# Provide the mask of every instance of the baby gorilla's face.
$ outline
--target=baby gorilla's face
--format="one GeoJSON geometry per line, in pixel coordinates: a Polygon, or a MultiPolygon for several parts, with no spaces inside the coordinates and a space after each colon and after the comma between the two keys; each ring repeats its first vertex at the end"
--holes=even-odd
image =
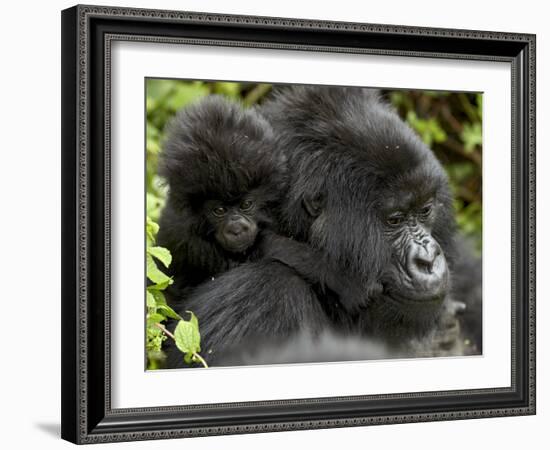
{"type": "Polygon", "coordinates": [[[215,239],[223,249],[231,253],[243,253],[254,244],[258,231],[258,225],[255,218],[256,210],[256,205],[252,198],[244,198],[239,201],[231,204],[213,200],[205,202],[205,215],[210,225],[215,239]]]}

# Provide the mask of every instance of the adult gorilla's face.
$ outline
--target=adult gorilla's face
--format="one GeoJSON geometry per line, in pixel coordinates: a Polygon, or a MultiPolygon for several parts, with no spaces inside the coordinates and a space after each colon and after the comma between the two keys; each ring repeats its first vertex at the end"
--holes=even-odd
{"type": "Polygon", "coordinates": [[[445,176],[437,165],[422,165],[399,175],[371,176],[360,163],[350,162],[343,174],[340,170],[325,177],[327,190],[321,195],[317,194],[310,199],[307,195],[303,203],[305,210],[312,220],[308,239],[313,246],[326,253],[336,266],[342,269],[365,287],[365,303],[369,303],[375,297],[391,309],[391,303],[399,310],[399,315],[415,316],[420,314],[425,318],[427,312],[439,310],[449,288],[449,273],[445,254],[451,247],[449,237],[453,230],[452,213],[450,209],[450,197],[445,176]]]}
{"type": "Polygon", "coordinates": [[[320,251],[324,252],[335,267],[349,275],[351,282],[361,284],[365,293],[364,302],[357,308],[367,308],[367,329],[394,336],[399,340],[402,336],[421,335],[428,331],[441,312],[450,287],[448,262],[453,260],[454,224],[451,196],[446,175],[441,166],[422,143],[414,141],[407,145],[402,145],[385,155],[384,164],[372,165],[370,153],[368,159],[354,154],[329,156],[323,168],[303,165],[299,175],[303,181],[303,210],[310,219],[307,240],[320,251]]]}
{"type": "Polygon", "coordinates": [[[432,303],[436,306],[442,302],[447,293],[448,287],[448,270],[445,255],[438,241],[433,237],[432,230],[440,207],[433,195],[419,200],[413,196],[403,193],[402,195],[385,198],[381,203],[381,216],[384,223],[384,235],[391,249],[391,263],[381,279],[386,295],[394,301],[403,303],[412,302],[420,302],[428,305],[432,303]]]}

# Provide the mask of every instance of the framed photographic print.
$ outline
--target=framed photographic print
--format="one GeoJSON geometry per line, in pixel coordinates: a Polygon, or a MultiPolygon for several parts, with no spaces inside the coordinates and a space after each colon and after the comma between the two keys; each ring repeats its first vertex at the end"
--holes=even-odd
{"type": "Polygon", "coordinates": [[[62,437],[75,444],[535,414],[535,35],[88,6],[76,6],[62,12],[62,266],[62,437]]]}

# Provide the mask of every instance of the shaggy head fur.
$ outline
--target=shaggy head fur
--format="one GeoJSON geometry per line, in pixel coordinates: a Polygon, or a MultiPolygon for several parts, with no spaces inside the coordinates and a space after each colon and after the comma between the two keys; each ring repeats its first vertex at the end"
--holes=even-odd
{"type": "Polygon", "coordinates": [[[180,111],[167,127],[167,137],[159,163],[159,174],[169,182],[169,201],[175,208],[183,208],[202,204],[206,200],[216,199],[228,202],[234,201],[244,194],[257,189],[261,189],[267,200],[274,200],[280,197],[284,182],[284,162],[282,154],[277,151],[273,131],[269,123],[257,112],[217,96],[210,96],[180,111]]]}
{"type": "Polygon", "coordinates": [[[185,286],[198,284],[206,278],[229,269],[248,260],[254,249],[254,245],[239,254],[228,253],[214,238],[215,230],[205,215],[205,204],[209,201],[219,201],[225,204],[237,204],[246,196],[253,196],[255,200],[254,220],[259,229],[276,226],[278,205],[286,185],[284,156],[278,151],[272,127],[258,112],[217,96],[210,96],[180,111],[167,127],[167,136],[159,162],[159,173],[167,181],[169,189],[167,203],[161,216],[158,243],[171,251],[173,258],[171,273],[177,276],[176,283],[185,286]]]}
{"type": "Polygon", "coordinates": [[[394,248],[387,236],[384,211],[402,205],[417,207],[430,198],[434,198],[435,220],[432,232],[448,260],[452,260],[455,227],[452,209],[452,200],[446,174],[432,152],[400,118],[392,108],[381,100],[378,92],[371,89],[347,87],[294,86],[277,89],[272,98],[259,109],[273,125],[289,160],[290,176],[289,191],[283,212],[288,233],[324,252],[335,264],[361,280],[370,298],[369,315],[375,317],[369,327],[402,330],[401,324],[410,321],[420,330],[427,329],[438,313],[431,307],[423,312],[421,307],[409,312],[410,305],[396,305],[380,293],[380,285],[395,266],[394,248]],[[320,215],[313,217],[303,205],[312,199],[322,205],[320,215]]]}

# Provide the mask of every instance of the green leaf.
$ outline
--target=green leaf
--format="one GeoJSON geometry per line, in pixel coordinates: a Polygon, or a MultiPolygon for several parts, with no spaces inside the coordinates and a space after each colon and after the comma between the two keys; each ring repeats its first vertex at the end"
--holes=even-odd
{"type": "Polygon", "coordinates": [[[152,289],[157,286],[159,285],[155,285],[151,286],[148,286],[146,290],[152,294],[155,300],[157,306],[166,304],[166,300],[162,291],[160,290],[152,289]]]}
{"type": "Polygon", "coordinates": [[[147,139],[146,142],[146,150],[148,153],[157,154],[160,152],[160,146],[157,140],[153,139],[147,139]]]}
{"type": "Polygon", "coordinates": [[[159,228],[158,224],[151,220],[149,216],[147,216],[146,221],[146,230],[147,236],[150,240],[151,242],[155,242],[155,237],[158,232],[159,228]]]}
{"type": "Polygon", "coordinates": [[[155,323],[159,323],[165,320],[165,318],[162,314],[158,313],[152,313],[154,314],[149,314],[147,317],[147,325],[150,326],[154,325],[155,323]]]}
{"type": "Polygon", "coordinates": [[[172,259],[172,257],[169,250],[163,247],[159,247],[157,246],[155,247],[151,247],[147,248],[147,252],[159,260],[163,263],[165,267],[169,267],[171,263],[172,259]]]}
{"type": "Polygon", "coordinates": [[[152,187],[155,191],[157,195],[157,199],[160,203],[164,204],[165,199],[168,193],[168,187],[167,183],[164,178],[160,177],[155,173],[153,176],[151,181],[152,187]]]}
{"type": "Polygon", "coordinates": [[[474,150],[477,145],[481,146],[482,142],[482,128],[480,122],[472,124],[466,123],[465,122],[461,136],[462,140],[464,143],[464,148],[466,152],[470,153],[474,150]]]}
{"type": "Polygon", "coordinates": [[[147,79],[147,83],[146,87],[147,91],[147,98],[158,99],[167,96],[173,88],[174,82],[173,80],[157,79],[147,79]]]}
{"type": "Polygon", "coordinates": [[[146,288],[153,293],[154,296],[156,291],[157,292],[165,290],[168,286],[172,284],[172,279],[167,280],[169,281],[163,283],[151,285],[146,288]]]}
{"type": "Polygon", "coordinates": [[[198,333],[199,327],[198,320],[194,313],[190,311],[185,311],[190,314],[190,318],[189,321],[196,329],[198,333]]]}
{"type": "MultiPolygon", "coordinates": [[[[159,197],[151,192],[147,192],[146,201],[147,212],[147,216],[151,222],[157,225],[150,233],[154,236],[158,231],[158,226],[152,219],[152,217],[156,218],[160,216],[160,212],[164,204],[164,200],[159,197]],[[152,232],[155,231],[155,233],[152,232]]],[[[155,240],[153,238],[151,241],[155,240]]]]}
{"type": "MultiPolygon", "coordinates": [[[[146,331],[146,348],[148,353],[161,352],[162,345],[163,341],[167,338],[161,330],[157,327],[149,326],[146,331]]],[[[152,356],[158,357],[162,355],[157,354],[152,356]]]]}
{"type": "Polygon", "coordinates": [[[153,283],[157,284],[168,283],[172,284],[172,279],[168,276],[159,270],[155,262],[150,254],[146,254],[147,266],[147,276],[153,283]]]}
{"type": "Polygon", "coordinates": [[[160,136],[160,132],[158,128],[154,125],[153,124],[149,124],[146,129],[146,138],[149,139],[158,139],[160,136]]]}
{"type": "Polygon", "coordinates": [[[226,95],[228,97],[235,99],[239,99],[240,93],[240,84],[233,82],[215,82],[214,85],[214,92],[218,94],[226,95]]]}
{"type": "Polygon", "coordinates": [[[176,85],[175,85],[173,93],[167,98],[166,103],[168,107],[176,111],[182,107],[185,106],[202,97],[209,94],[209,88],[203,84],[197,83],[181,83],[176,85]]]}
{"type": "Polygon", "coordinates": [[[480,94],[476,94],[476,98],[478,114],[481,121],[483,110],[483,94],[479,93],[480,94]]]}
{"type": "Polygon", "coordinates": [[[172,308],[165,304],[161,304],[157,306],[157,310],[165,316],[176,320],[183,320],[181,316],[175,312],[172,308]]]}
{"type": "Polygon", "coordinates": [[[198,328],[198,323],[195,318],[194,322],[182,320],[179,321],[174,332],[174,334],[176,345],[181,352],[186,353],[195,353],[200,351],[200,334],[198,328]]]}
{"type": "Polygon", "coordinates": [[[153,98],[147,97],[146,102],[146,110],[149,111],[150,111],[156,108],[156,102],[153,98]]]}
{"type": "Polygon", "coordinates": [[[408,111],[407,116],[407,121],[417,132],[425,143],[429,146],[434,142],[438,143],[443,142],[447,139],[447,134],[436,119],[432,118],[426,120],[418,117],[414,111],[408,111]]]}
{"type": "Polygon", "coordinates": [[[149,308],[155,308],[157,307],[155,298],[153,294],[151,292],[147,291],[146,292],[146,306],[149,308]]]}

